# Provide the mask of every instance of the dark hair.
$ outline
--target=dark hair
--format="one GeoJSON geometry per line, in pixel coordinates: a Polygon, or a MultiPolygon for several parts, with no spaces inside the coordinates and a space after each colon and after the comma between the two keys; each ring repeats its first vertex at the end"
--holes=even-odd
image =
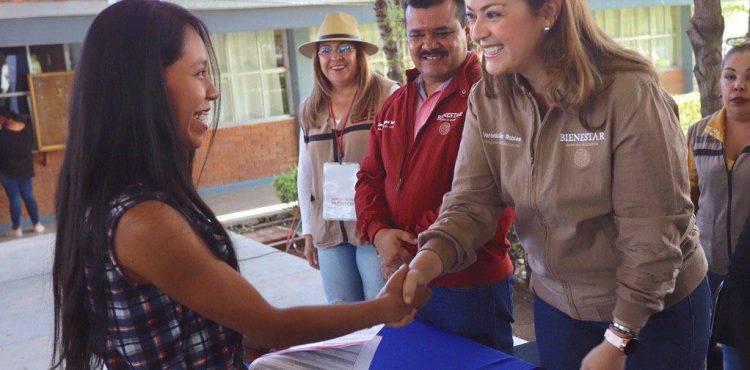
{"type": "MultiPolygon", "coordinates": [[[[404,14],[409,6],[410,7],[420,9],[424,9],[439,5],[447,1],[452,1],[450,0],[405,0],[403,6],[404,14]]],[[[452,0],[455,4],[457,8],[456,10],[455,17],[460,22],[461,27],[465,27],[466,23],[466,6],[464,0],[452,0]]]]}
{"type": "MultiPolygon", "coordinates": [[[[178,125],[170,109],[165,84],[165,69],[181,57],[186,28],[192,27],[203,40],[209,54],[209,64],[214,80],[218,82],[215,59],[207,29],[202,22],[182,7],[166,2],[143,0],[124,0],[107,8],[96,17],[87,34],[76,71],[70,105],[69,133],[56,196],[56,215],[58,224],[53,269],[53,283],[55,327],[52,368],[86,369],[101,366],[102,360],[95,355],[95,344],[101,341],[106,329],[105,311],[93,307],[103,307],[106,302],[104,267],[108,242],[106,219],[111,203],[125,188],[136,180],[142,181],[155,191],[163,192],[178,206],[197,211],[206,216],[213,231],[224,237],[229,250],[229,265],[238,270],[236,257],[231,241],[213,213],[199,196],[192,181],[194,150],[184,146],[179,138],[178,125]],[[93,268],[84,276],[84,266],[93,268]],[[92,289],[87,292],[87,281],[92,289]]],[[[219,113],[215,112],[212,126],[214,135],[219,113]]]]}
{"type": "Polygon", "coordinates": [[[725,55],[723,59],[722,66],[722,70],[726,63],[726,62],[730,56],[737,53],[750,51],[750,43],[746,43],[739,46],[734,46],[729,49],[725,55]]]}

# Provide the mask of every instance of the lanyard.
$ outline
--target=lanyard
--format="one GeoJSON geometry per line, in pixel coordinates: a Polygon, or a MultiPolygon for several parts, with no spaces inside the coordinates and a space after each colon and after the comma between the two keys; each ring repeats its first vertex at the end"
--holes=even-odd
{"type": "Polygon", "coordinates": [[[332,128],[333,133],[338,145],[339,159],[340,163],[343,159],[343,151],[344,131],[348,122],[353,105],[355,102],[358,94],[358,90],[357,90],[352,101],[345,117],[342,122],[341,127],[340,134],[337,134],[337,130],[335,129],[336,121],[335,115],[332,107],[332,103],[329,99],[329,111],[330,115],[333,120],[334,128],[332,128]]]}

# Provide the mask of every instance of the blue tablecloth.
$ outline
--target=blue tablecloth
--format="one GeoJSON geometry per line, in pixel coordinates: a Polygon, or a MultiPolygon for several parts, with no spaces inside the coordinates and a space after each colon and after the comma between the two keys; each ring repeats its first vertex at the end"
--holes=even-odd
{"type": "Polygon", "coordinates": [[[380,333],[382,339],[371,364],[371,370],[390,370],[395,369],[424,370],[457,369],[465,370],[478,369],[520,370],[531,370],[540,368],[496,350],[416,320],[411,324],[401,329],[383,328],[380,333]]]}

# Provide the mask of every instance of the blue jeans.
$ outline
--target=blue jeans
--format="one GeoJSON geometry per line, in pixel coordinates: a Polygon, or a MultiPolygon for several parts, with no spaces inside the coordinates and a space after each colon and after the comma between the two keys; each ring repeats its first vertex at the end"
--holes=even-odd
{"type": "MultiPolygon", "coordinates": [[[[705,278],[692,293],[680,302],[665,310],[651,316],[646,325],[639,333],[639,345],[635,353],[627,357],[626,370],[696,370],[705,369],[705,362],[710,333],[710,288],[705,278]]],[[[582,361],[589,351],[602,342],[604,333],[610,322],[600,322],[576,320],[545,302],[535,294],[534,312],[536,337],[541,363],[548,370],[562,370],[579,369],[582,361]]]]}
{"type": "Polygon", "coordinates": [[[25,204],[28,213],[32,223],[37,224],[39,221],[39,213],[37,203],[33,195],[32,184],[32,178],[20,179],[11,179],[3,176],[2,184],[8,197],[9,201],[12,224],[13,230],[20,227],[22,211],[22,199],[25,204]]]}
{"type": "MultiPolygon", "coordinates": [[[[742,370],[739,355],[736,348],[721,344],[723,356],[723,370],[742,370]]],[[[725,276],[720,274],[714,273],[709,271],[707,275],[711,291],[712,301],[714,305],[718,296],[718,289],[725,276]]]]}
{"type": "Polygon", "coordinates": [[[513,322],[513,285],[516,279],[512,275],[506,280],[496,284],[483,286],[461,287],[432,287],[432,297],[422,309],[416,314],[418,318],[432,325],[454,333],[509,354],[513,355],[513,344],[511,323],[513,322]]]}
{"type": "Polygon", "coordinates": [[[382,278],[380,269],[381,261],[377,255],[376,250],[372,244],[363,245],[358,247],[347,243],[343,243],[333,247],[318,249],[318,260],[325,293],[329,303],[353,302],[372,299],[377,295],[385,283],[382,278]]]}

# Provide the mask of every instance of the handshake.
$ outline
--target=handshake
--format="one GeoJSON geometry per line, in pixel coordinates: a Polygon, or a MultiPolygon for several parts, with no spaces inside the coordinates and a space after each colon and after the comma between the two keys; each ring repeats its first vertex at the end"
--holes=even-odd
{"type": "Polygon", "coordinates": [[[431,290],[424,284],[418,284],[420,274],[418,270],[409,270],[408,266],[405,264],[400,266],[388,280],[386,284],[382,289],[375,300],[381,301],[384,307],[385,321],[386,325],[392,327],[402,327],[412,322],[417,312],[431,297],[431,290]]]}
{"type": "MultiPolygon", "coordinates": [[[[412,234],[404,230],[384,228],[378,231],[374,238],[373,243],[381,259],[381,274],[387,281],[386,285],[381,292],[381,295],[391,292],[402,298],[402,303],[414,308],[414,313],[425,304],[432,294],[426,284],[442,272],[442,262],[438,256],[432,252],[420,253],[415,257],[403,246],[407,244],[416,244],[418,239],[412,234]]],[[[402,318],[407,321],[397,323],[389,321],[391,326],[404,326],[413,320],[413,315],[407,315],[402,318]]]]}

